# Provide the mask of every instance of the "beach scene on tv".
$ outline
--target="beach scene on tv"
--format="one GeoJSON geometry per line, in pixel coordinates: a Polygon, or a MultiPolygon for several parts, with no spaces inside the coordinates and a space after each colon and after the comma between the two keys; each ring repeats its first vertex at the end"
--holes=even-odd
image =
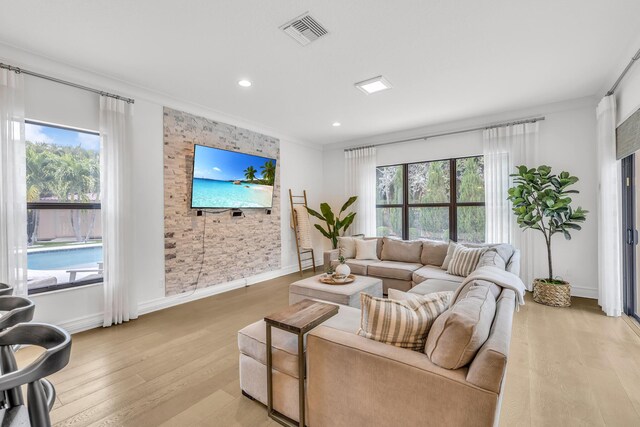
{"type": "Polygon", "coordinates": [[[194,160],[192,194],[192,208],[271,208],[276,170],[276,160],[258,156],[196,145],[194,149],[194,160]]]}

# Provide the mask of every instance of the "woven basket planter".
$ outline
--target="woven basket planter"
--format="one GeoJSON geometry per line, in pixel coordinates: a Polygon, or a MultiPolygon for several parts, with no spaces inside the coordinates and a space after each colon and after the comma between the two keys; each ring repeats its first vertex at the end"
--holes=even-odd
{"type": "Polygon", "coordinates": [[[539,279],[535,279],[533,285],[533,297],[535,302],[549,306],[560,307],[569,307],[571,304],[571,298],[570,291],[571,287],[568,282],[564,282],[564,284],[548,284],[543,282],[539,279]]]}

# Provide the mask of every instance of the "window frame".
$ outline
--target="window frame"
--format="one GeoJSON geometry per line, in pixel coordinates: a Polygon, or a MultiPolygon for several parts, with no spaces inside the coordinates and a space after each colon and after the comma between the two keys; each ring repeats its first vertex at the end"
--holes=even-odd
{"type": "MultiPolygon", "coordinates": [[[[50,209],[55,210],[101,210],[101,202],[91,202],[87,203],[83,202],[27,202],[26,205],[27,210],[46,210],[50,209]]],[[[48,292],[80,287],[94,284],[103,283],[104,278],[93,278],[95,279],[81,280],[57,284],[31,290],[27,289],[28,295],[34,295],[48,292]]],[[[99,136],[99,132],[67,126],[53,124],[30,119],[26,119],[25,124],[55,128],[99,136]]]]}
{"type": "MultiPolygon", "coordinates": [[[[403,198],[403,203],[399,204],[376,204],[376,209],[381,208],[402,208],[402,236],[403,240],[409,240],[409,212],[410,208],[424,208],[445,207],[449,207],[449,240],[457,242],[458,238],[457,219],[458,207],[486,207],[486,202],[458,202],[457,197],[457,161],[463,159],[485,157],[482,155],[473,155],[469,156],[403,163],[383,165],[375,166],[377,168],[402,166],[403,198]],[[449,203],[409,203],[409,165],[436,162],[442,162],[449,161],[450,184],[449,203]]],[[[376,193],[377,191],[377,181],[376,183],[376,193]]]]}

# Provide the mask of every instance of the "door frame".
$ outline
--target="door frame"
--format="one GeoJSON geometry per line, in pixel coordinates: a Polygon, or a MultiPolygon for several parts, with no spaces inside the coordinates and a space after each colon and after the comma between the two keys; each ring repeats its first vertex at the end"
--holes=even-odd
{"type": "Polygon", "coordinates": [[[636,300],[637,296],[636,285],[636,275],[638,266],[636,264],[636,246],[638,243],[636,218],[635,171],[635,153],[622,159],[622,210],[623,248],[623,309],[624,313],[640,321],[640,313],[636,313],[636,300]]]}

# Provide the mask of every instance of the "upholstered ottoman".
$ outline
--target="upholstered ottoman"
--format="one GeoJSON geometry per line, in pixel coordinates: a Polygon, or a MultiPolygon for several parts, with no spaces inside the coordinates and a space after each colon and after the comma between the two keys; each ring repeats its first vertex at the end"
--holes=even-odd
{"type": "Polygon", "coordinates": [[[383,289],[382,280],[374,277],[360,276],[356,276],[356,280],[352,283],[341,285],[330,285],[320,282],[320,275],[296,281],[289,286],[289,303],[293,304],[305,299],[315,299],[353,307],[360,308],[360,293],[364,292],[373,296],[379,297],[383,296],[383,289]]]}
{"type": "MultiPolygon", "coordinates": [[[[295,421],[299,419],[297,339],[296,335],[274,328],[272,332],[273,390],[273,405],[275,410],[295,421]]],[[[238,332],[240,386],[245,395],[266,405],[267,401],[266,344],[266,324],[262,319],[245,327],[238,332]]],[[[338,314],[324,322],[323,326],[355,334],[360,327],[360,310],[350,307],[340,306],[338,314]]]]}

